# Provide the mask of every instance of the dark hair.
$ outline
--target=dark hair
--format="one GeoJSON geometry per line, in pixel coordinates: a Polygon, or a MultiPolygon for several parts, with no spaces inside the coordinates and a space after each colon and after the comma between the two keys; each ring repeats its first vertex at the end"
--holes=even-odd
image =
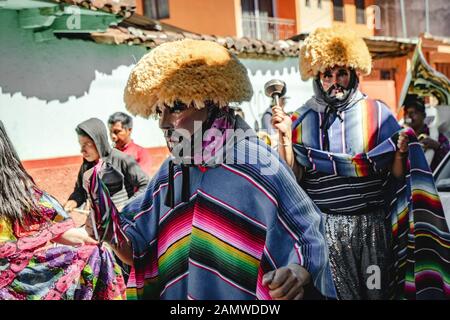
{"type": "Polygon", "coordinates": [[[131,129],[133,126],[133,120],[131,116],[122,112],[116,112],[109,117],[108,122],[109,125],[113,125],[117,122],[121,122],[123,128],[131,129]]]}
{"type": "Polygon", "coordinates": [[[13,225],[16,221],[23,227],[25,221],[36,221],[40,216],[40,210],[36,193],[40,192],[31,176],[27,173],[20,160],[18,155],[13,146],[7,134],[2,122],[0,120],[0,183],[1,187],[0,192],[0,219],[6,219],[13,225]]]}
{"type": "Polygon", "coordinates": [[[418,111],[424,113],[422,114],[426,114],[425,110],[425,106],[423,100],[419,97],[416,95],[410,94],[406,96],[403,105],[403,107],[405,111],[408,109],[413,107],[414,108],[418,111]]]}
{"type": "Polygon", "coordinates": [[[87,137],[91,139],[92,139],[84,130],[78,127],[76,127],[75,130],[77,134],[77,135],[87,137]]]}

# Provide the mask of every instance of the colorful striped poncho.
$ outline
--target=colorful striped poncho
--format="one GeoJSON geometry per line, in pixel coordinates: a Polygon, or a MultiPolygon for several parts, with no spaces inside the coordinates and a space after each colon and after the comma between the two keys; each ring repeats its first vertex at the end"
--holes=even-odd
{"type": "MultiPolygon", "coordinates": [[[[404,181],[398,181],[385,174],[385,207],[392,226],[394,264],[392,272],[391,297],[401,299],[450,299],[450,236],[433,178],[421,148],[417,141],[413,131],[409,129],[405,131],[409,137],[409,154],[407,164],[407,172],[404,181]]],[[[323,151],[322,146],[323,129],[320,128],[324,115],[320,108],[312,100],[293,114],[293,142],[297,161],[309,170],[334,178],[339,184],[339,177],[350,179],[355,183],[353,192],[358,193],[357,183],[359,178],[366,183],[370,177],[377,179],[390,169],[395,151],[400,127],[386,106],[380,102],[367,99],[359,93],[359,98],[349,107],[340,114],[343,121],[335,120],[328,131],[330,142],[330,151],[323,151]]]]}
{"type": "Polygon", "coordinates": [[[28,226],[26,230],[18,225],[13,226],[7,221],[0,221],[0,300],[57,300],[61,299],[74,300],[125,299],[125,284],[119,267],[115,262],[111,252],[96,245],[84,245],[76,247],[61,245],[52,246],[48,242],[55,239],[74,226],[73,222],[54,199],[46,193],[36,192],[43,219],[28,226]]]}
{"type": "Polygon", "coordinates": [[[321,217],[317,208],[296,183],[292,174],[267,145],[263,144],[254,134],[252,138],[243,139],[233,146],[239,159],[245,159],[244,164],[221,164],[214,167],[190,167],[190,197],[188,202],[181,202],[182,172],[179,166],[175,166],[175,205],[173,210],[165,205],[168,182],[168,160],[164,163],[149,185],[145,194],[124,208],[121,217],[124,229],[133,244],[135,275],[130,276],[128,298],[151,299],[237,299],[241,300],[270,299],[268,288],[262,285],[263,274],[294,262],[303,266],[311,273],[315,287],[326,297],[336,297],[327,255],[327,249],[322,227],[321,217]]]}

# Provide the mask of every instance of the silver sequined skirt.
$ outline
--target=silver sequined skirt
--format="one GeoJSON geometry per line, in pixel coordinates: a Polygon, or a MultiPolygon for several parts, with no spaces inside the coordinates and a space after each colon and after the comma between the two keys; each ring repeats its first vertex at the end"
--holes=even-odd
{"type": "Polygon", "coordinates": [[[350,215],[324,214],[331,267],[339,299],[347,300],[376,299],[388,299],[389,272],[392,261],[390,240],[391,228],[381,208],[366,214],[350,215]]]}

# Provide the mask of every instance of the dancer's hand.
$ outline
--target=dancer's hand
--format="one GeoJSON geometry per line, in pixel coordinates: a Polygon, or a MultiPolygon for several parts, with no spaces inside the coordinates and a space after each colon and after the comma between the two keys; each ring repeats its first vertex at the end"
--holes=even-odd
{"type": "Polygon", "coordinates": [[[398,152],[404,155],[405,154],[408,152],[408,144],[409,140],[408,136],[405,132],[401,132],[399,135],[399,137],[397,143],[398,152]]]}
{"type": "Polygon", "coordinates": [[[64,206],[64,209],[65,211],[70,213],[71,211],[77,207],[77,202],[74,200],[68,200],[64,206]]]}
{"type": "Polygon", "coordinates": [[[405,132],[401,132],[398,139],[397,144],[397,150],[395,153],[394,161],[393,161],[391,169],[391,174],[398,179],[404,179],[406,172],[406,158],[408,155],[409,146],[408,145],[409,141],[409,137],[405,132]]]}
{"type": "Polygon", "coordinates": [[[66,245],[75,246],[90,244],[97,244],[98,242],[90,237],[89,236],[87,232],[82,228],[71,228],[57,238],[52,241],[55,242],[66,245]]]}
{"type": "Polygon", "coordinates": [[[428,149],[432,149],[435,150],[439,149],[440,145],[441,144],[437,141],[428,137],[426,138],[420,139],[419,142],[423,145],[426,150],[428,149]]]}
{"type": "Polygon", "coordinates": [[[291,264],[291,265],[274,270],[267,273],[263,276],[262,284],[270,289],[269,293],[272,298],[276,300],[301,300],[304,296],[304,286],[308,284],[311,280],[310,273],[303,267],[297,264],[291,264]]]}
{"type": "Polygon", "coordinates": [[[292,133],[291,134],[292,126],[292,121],[290,117],[286,114],[280,106],[274,106],[272,109],[272,126],[279,131],[282,136],[286,136],[290,138],[292,133]]]}
{"type": "Polygon", "coordinates": [[[292,121],[290,117],[286,114],[280,106],[273,106],[272,109],[272,126],[278,130],[278,151],[281,158],[285,160],[288,165],[293,169],[295,165],[295,159],[294,152],[292,148],[292,121]]]}

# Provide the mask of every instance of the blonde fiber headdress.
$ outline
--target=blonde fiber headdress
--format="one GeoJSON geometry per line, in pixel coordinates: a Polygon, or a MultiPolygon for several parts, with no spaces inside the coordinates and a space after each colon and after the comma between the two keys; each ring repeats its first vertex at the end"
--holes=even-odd
{"type": "Polygon", "coordinates": [[[124,99],[127,109],[134,115],[140,115],[147,118],[155,113],[157,106],[172,105],[177,100],[189,105],[193,103],[196,108],[200,109],[205,106],[205,101],[212,101],[220,107],[226,106],[231,102],[241,102],[250,100],[253,93],[252,87],[246,69],[233,54],[220,44],[209,41],[185,39],[180,41],[164,43],[153,49],[139,61],[130,74],[124,95],[124,99]]]}
{"type": "Polygon", "coordinates": [[[318,28],[307,37],[300,48],[300,71],[302,79],[305,81],[318,75],[319,72],[323,72],[328,68],[339,66],[351,67],[365,75],[370,74],[372,62],[371,56],[367,46],[363,39],[353,31],[347,27],[334,27],[332,28],[318,28]]]}

